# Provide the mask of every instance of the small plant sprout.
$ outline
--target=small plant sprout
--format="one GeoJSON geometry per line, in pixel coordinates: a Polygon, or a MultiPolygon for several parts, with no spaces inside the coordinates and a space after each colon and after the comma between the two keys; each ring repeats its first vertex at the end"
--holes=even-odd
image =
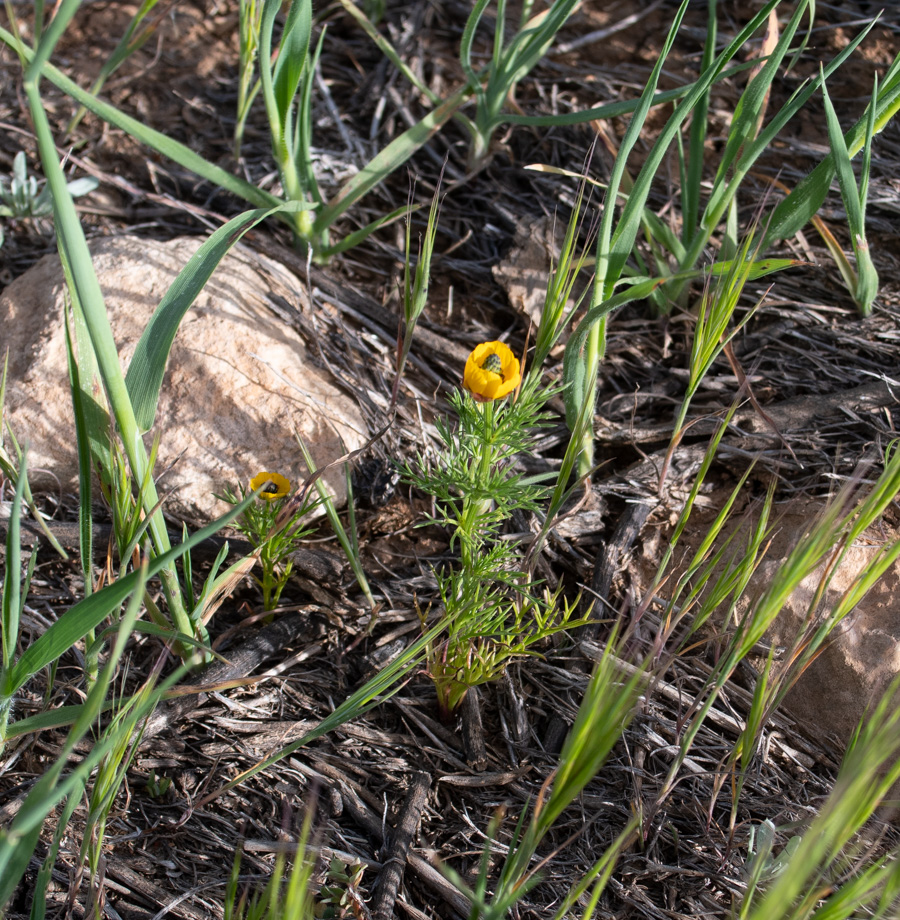
{"type": "MultiPolygon", "coordinates": [[[[53,207],[50,189],[46,182],[28,174],[25,151],[19,151],[13,161],[13,171],[11,179],[0,178],[0,218],[43,218],[52,217],[53,207]]],[[[85,195],[97,188],[99,182],[90,176],[70,181],[67,186],[69,193],[73,198],[85,195]]]]}
{"type": "Polygon", "coordinates": [[[412,189],[410,193],[410,203],[406,221],[404,270],[402,288],[404,319],[401,331],[398,335],[398,347],[395,379],[392,390],[391,405],[395,407],[399,393],[399,386],[412,343],[414,331],[427,303],[430,279],[430,269],[437,232],[440,206],[440,189],[443,173],[443,168],[432,199],[424,235],[420,237],[415,269],[411,267],[412,251],[412,189]]]}
{"type": "Polygon", "coordinates": [[[236,160],[240,158],[241,146],[247,118],[254,100],[261,86],[260,80],[253,81],[255,65],[258,56],[263,0],[239,0],[239,65],[238,96],[234,134],[233,156],[236,160]]]}
{"type": "Polygon", "coordinates": [[[514,455],[532,450],[536,433],[545,423],[544,404],[553,392],[539,386],[539,371],[534,371],[523,381],[519,360],[505,343],[497,341],[478,344],[466,361],[462,390],[451,395],[450,402],[459,419],[457,428],[438,421],[437,426],[444,450],[440,466],[420,460],[404,467],[405,480],[435,497],[436,503],[432,521],[451,528],[451,548],[458,550],[458,565],[436,572],[446,634],[428,646],[427,669],[436,686],[441,712],[448,717],[461,703],[469,688],[498,678],[512,657],[536,653],[531,648],[553,634],[584,623],[573,619],[574,607],[530,579],[518,542],[502,537],[501,528],[515,511],[537,511],[551,490],[539,476],[525,476],[515,470],[514,455]]]}
{"type": "Polygon", "coordinates": [[[876,103],[878,96],[878,81],[876,75],[872,98],[867,111],[865,140],[860,182],[858,187],[854,176],[850,154],[833,105],[823,79],[822,88],[826,111],[829,139],[842,198],[845,206],[856,265],[855,271],[830,233],[824,238],[835,259],[847,286],[862,316],[866,317],[871,314],[873,302],[878,293],[879,281],[877,272],[873,263],[866,234],[865,219],[871,164],[872,140],[875,130],[876,103]]]}
{"type": "MultiPolygon", "coordinates": [[[[167,0],[152,18],[150,15],[160,0],[143,0],[109,58],[104,62],[98,75],[91,86],[90,92],[95,95],[102,90],[107,81],[131,55],[138,51],[152,37],[160,23],[175,4],[172,0],[167,0]]],[[[66,134],[70,136],[87,111],[84,106],[80,106],[67,127],[66,134]]]]}
{"type": "Polygon", "coordinates": [[[329,864],[326,877],[317,897],[317,915],[323,918],[368,917],[370,913],[366,908],[361,886],[366,866],[360,863],[347,864],[337,857],[333,857],[329,864]]]}
{"type": "Polygon", "coordinates": [[[284,850],[279,851],[271,875],[262,889],[240,888],[240,870],[242,858],[242,847],[236,851],[231,874],[226,891],[223,912],[224,920],[306,920],[321,915],[316,909],[313,894],[314,890],[313,877],[316,859],[311,844],[313,812],[309,810],[306,815],[298,838],[292,867],[287,871],[287,857],[284,850]]]}
{"type": "Polygon", "coordinates": [[[765,819],[762,823],[755,827],[751,826],[748,844],[748,859],[746,868],[747,891],[744,902],[750,904],[757,891],[762,890],[766,883],[777,877],[786,869],[793,854],[801,843],[801,836],[793,835],[778,855],[773,855],[777,828],[769,819],[765,819]]]}
{"type": "Polygon", "coordinates": [[[228,486],[220,497],[231,504],[237,504],[251,492],[257,492],[259,500],[248,507],[235,521],[235,526],[247,539],[258,553],[262,575],[253,578],[263,594],[263,609],[268,612],[276,607],[293,568],[293,564],[290,557],[298,541],[312,531],[302,523],[314,506],[314,502],[303,501],[284,524],[279,521],[279,517],[292,493],[290,481],[277,472],[262,471],[250,480],[249,489],[239,485],[239,496],[228,486]]]}

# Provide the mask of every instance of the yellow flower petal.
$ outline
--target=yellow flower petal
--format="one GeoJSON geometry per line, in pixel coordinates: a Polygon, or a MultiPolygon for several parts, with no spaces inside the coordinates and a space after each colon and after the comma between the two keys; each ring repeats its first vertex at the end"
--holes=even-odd
{"type": "Polygon", "coordinates": [[[521,382],[520,363],[506,343],[495,341],[480,344],[472,351],[467,360],[464,375],[463,385],[478,401],[489,401],[503,398],[515,390],[521,382]]]}
{"type": "Polygon", "coordinates": [[[284,477],[278,473],[264,471],[257,474],[250,482],[250,490],[254,491],[259,488],[265,486],[269,486],[260,493],[260,497],[270,502],[283,497],[289,494],[291,490],[290,482],[284,477]]]}

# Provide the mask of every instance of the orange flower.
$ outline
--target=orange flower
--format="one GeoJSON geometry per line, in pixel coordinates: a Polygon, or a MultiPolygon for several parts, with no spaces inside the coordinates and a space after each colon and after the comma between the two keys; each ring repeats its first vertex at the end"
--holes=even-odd
{"type": "Polygon", "coordinates": [[[259,493],[262,498],[269,502],[283,497],[290,493],[291,489],[290,482],[278,473],[264,471],[257,474],[250,482],[250,490],[254,491],[260,487],[264,487],[263,491],[259,493]]]}
{"type": "Polygon", "coordinates": [[[477,401],[486,402],[506,397],[521,384],[520,363],[511,350],[504,342],[494,341],[478,345],[468,357],[465,368],[463,385],[477,401]]]}

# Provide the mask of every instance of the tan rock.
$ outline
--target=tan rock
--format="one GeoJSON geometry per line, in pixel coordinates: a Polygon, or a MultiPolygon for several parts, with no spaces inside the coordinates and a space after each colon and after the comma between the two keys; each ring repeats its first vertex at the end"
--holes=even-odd
{"type": "MultiPolygon", "coordinates": [[[[293,433],[295,429],[306,440],[319,467],[364,444],[367,429],[354,402],[332,384],[326,372],[311,365],[303,339],[270,309],[276,297],[302,309],[303,284],[282,266],[239,245],[223,261],[182,322],[171,351],[154,429],[162,436],[156,474],[168,508],[205,520],[226,507],[212,496],[229,483],[246,482],[260,470],[278,471],[296,483],[307,474],[293,433]]],[[[9,351],[6,415],[19,441],[28,441],[32,484],[73,489],[77,483],[77,463],[62,318],[65,285],[58,257],[46,257],[7,288],[0,300],[0,351],[9,351]]],[[[127,236],[94,241],[90,248],[124,369],[145,325],[174,278],[202,242],[198,237],[161,242],[127,236]]],[[[325,479],[338,498],[345,498],[343,471],[339,467],[325,479]]]]}
{"type": "MultiPolygon", "coordinates": [[[[900,671],[900,564],[895,563],[878,581],[865,597],[835,629],[825,649],[798,679],[785,700],[787,708],[798,718],[815,728],[837,735],[842,742],[847,742],[867,709],[875,705],[900,671]]],[[[827,615],[859,576],[869,568],[882,546],[900,539],[900,535],[885,524],[878,524],[850,547],[833,573],[821,602],[815,607],[815,599],[824,571],[824,566],[804,579],[788,600],[766,637],[777,646],[789,648],[810,617],[827,615]]],[[[750,596],[759,595],[821,509],[821,504],[811,501],[797,503],[780,521],[770,549],[753,580],[756,587],[750,596]]]]}
{"type": "MultiPolygon", "coordinates": [[[[877,703],[900,671],[900,562],[895,563],[832,632],[823,651],[802,673],[785,698],[783,706],[821,738],[832,736],[845,746],[868,709],[877,703]]],[[[762,639],[763,646],[779,649],[774,674],[790,665],[790,651],[808,623],[817,624],[834,609],[850,585],[871,566],[881,548],[900,539],[900,532],[881,521],[848,548],[817,605],[815,601],[825,570],[824,564],[805,578],[793,592],[762,639]]],[[[714,614],[710,624],[726,642],[735,628],[735,623],[755,605],[787,558],[824,509],[823,501],[811,498],[794,501],[787,509],[776,506],[771,517],[774,529],[765,554],[734,614],[735,622],[722,622],[724,614],[714,614]]],[[[685,566],[701,542],[716,512],[730,489],[708,496],[710,508],[699,512],[682,540],[677,555],[685,566]]],[[[635,574],[645,589],[650,584],[667,537],[665,531],[648,532],[643,543],[643,558],[636,561],[635,574]]],[[[720,546],[741,523],[735,519],[716,542],[720,546]]],[[[741,533],[730,544],[734,552],[747,544],[741,533]]],[[[667,583],[674,584],[679,576],[676,568],[667,583]]],[[[764,659],[752,662],[762,667],[764,659]]]]}

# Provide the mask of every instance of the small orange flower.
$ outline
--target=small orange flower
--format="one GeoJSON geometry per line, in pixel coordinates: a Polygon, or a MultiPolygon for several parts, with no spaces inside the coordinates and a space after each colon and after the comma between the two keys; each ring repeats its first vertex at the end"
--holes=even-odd
{"type": "Polygon", "coordinates": [[[254,491],[260,487],[264,487],[262,492],[259,493],[260,497],[270,502],[283,497],[289,494],[291,490],[290,482],[278,473],[264,471],[257,474],[250,482],[250,490],[254,491]]]}
{"type": "Polygon", "coordinates": [[[475,399],[481,402],[491,401],[505,397],[518,387],[521,382],[520,363],[508,346],[504,342],[494,341],[478,345],[468,357],[465,368],[463,385],[472,394],[475,399]]]}

